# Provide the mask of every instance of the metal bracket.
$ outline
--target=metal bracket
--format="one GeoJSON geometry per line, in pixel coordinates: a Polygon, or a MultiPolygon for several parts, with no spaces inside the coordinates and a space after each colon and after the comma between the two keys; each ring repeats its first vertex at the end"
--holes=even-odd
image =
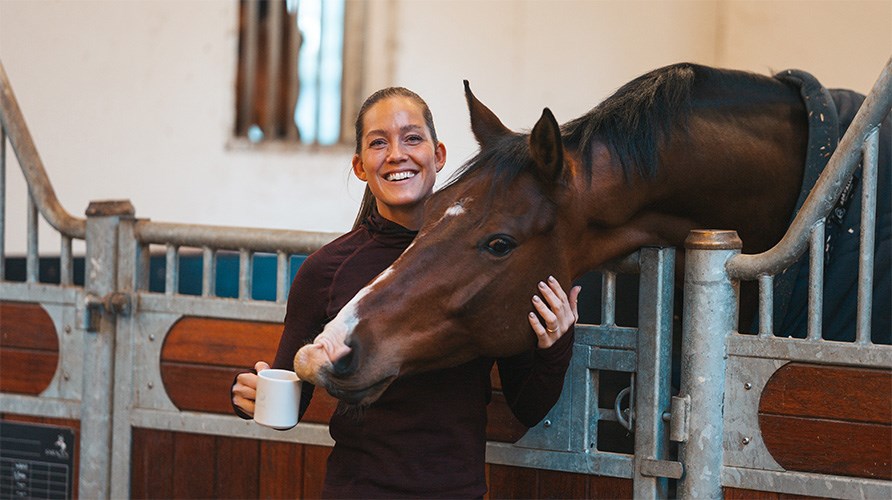
{"type": "Polygon", "coordinates": [[[671,400],[669,437],[671,441],[682,443],[687,441],[689,436],[689,418],[691,403],[691,399],[689,395],[683,396],[673,396],[671,400]]]}
{"type": "Polygon", "coordinates": [[[118,315],[129,315],[132,309],[130,295],[125,293],[113,292],[101,298],[93,294],[87,294],[84,301],[85,306],[83,320],[83,331],[94,333],[99,331],[99,326],[102,314],[106,311],[118,315]]]}
{"type": "Polygon", "coordinates": [[[650,459],[641,459],[639,466],[639,472],[642,476],[653,477],[663,477],[673,479],[679,479],[682,477],[684,470],[683,464],[677,461],[673,461],[650,459]]]}

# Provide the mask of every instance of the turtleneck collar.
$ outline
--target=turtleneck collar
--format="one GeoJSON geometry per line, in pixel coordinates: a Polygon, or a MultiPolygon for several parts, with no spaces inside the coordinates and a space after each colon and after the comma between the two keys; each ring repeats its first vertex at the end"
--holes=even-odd
{"type": "Polygon", "coordinates": [[[418,231],[408,229],[384,217],[378,211],[374,205],[369,216],[363,221],[362,225],[372,234],[374,238],[385,243],[408,246],[418,233],[418,231]]]}

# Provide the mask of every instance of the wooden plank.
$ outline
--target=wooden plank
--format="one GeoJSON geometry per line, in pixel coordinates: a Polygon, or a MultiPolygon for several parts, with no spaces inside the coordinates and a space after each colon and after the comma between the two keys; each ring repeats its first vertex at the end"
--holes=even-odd
{"type": "Polygon", "coordinates": [[[490,464],[489,475],[488,496],[493,499],[512,498],[535,498],[538,487],[538,475],[536,469],[490,464]]]}
{"type": "Polygon", "coordinates": [[[605,476],[589,476],[588,493],[588,498],[595,499],[629,499],[633,498],[633,484],[631,479],[609,477],[605,476]]]}
{"type": "Polygon", "coordinates": [[[212,498],[215,493],[215,436],[184,433],[176,433],[174,437],[173,470],[173,498],[212,498]]]}
{"type": "Polygon", "coordinates": [[[28,349],[8,348],[1,348],[0,353],[0,391],[10,393],[33,395],[40,395],[51,383],[57,367],[59,359],[58,352],[37,351],[28,349]]]}
{"type": "Polygon", "coordinates": [[[327,447],[306,445],[304,446],[302,498],[321,498],[325,475],[327,468],[327,460],[332,448],[327,447]]]}
{"type": "Polygon", "coordinates": [[[724,496],[725,500],[807,500],[824,498],[826,497],[816,497],[795,495],[773,492],[750,490],[731,488],[724,488],[724,496]]]}
{"type": "Polygon", "coordinates": [[[260,467],[260,441],[253,439],[248,439],[217,436],[216,441],[215,492],[214,497],[220,499],[235,499],[258,498],[260,467]]]}
{"type": "Polygon", "coordinates": [[[546,470],[539,470],[538,485],[538,498],[543,499],[556,499],[585,498],[587,494],[587,488],[588,476],[583,474],[546,470]]]}
{"type": "Polygon", "coordinates": [[[831,474],[892,480],[892,426],[887,425],[762,414],[758,417],[765,444],[774,459],[787,470],[831,474]]]}
{"type": "Polygon", "coordinates": [[[199,365],[167,362],[162,361],[161,366],[162,381],[171,400],[180,410],[197,411],[224,414],[232,414],[231,395],[231,388],[236,375],[245,369],[241,368],[206,366],[199,365]]]}
{"type": "Polygon", "coordinates": [[[58,352],[58,337],[54,323],[43,307],[37,303],[12,302],[2,301],[0,305],[0,347],[5,348],[10,347],[58,352]]]}
{"type": "Polygon", "coordinates": [[[767,383],[760,400],[759,414],[770,414],[821,418],[892,425],[892,370],[835,366],[812,365],[799,363],[790,363],[779,369],[767,383]]]}
{"type": "Polygon", "coordinates": [[[131,469],[131,497],[137,499],[147,499],[154,498],[161,499],[173,497],[174,461],[170,459],[174,454],[174,432],[135,428],[132,430],[131,469]]]}
{"type": "Polygon", "coordinates": [[[256,498],[300,498],[302,489],[304,445],[269,441],[260,441],[260,470],[258,482],[259,496],[256,498]]]}
{"type": "Polygon", "coordinates": [[[165,361],[173,361],[222,366],[236,366],[250,369],[258,359],[270,362],[274,358],[283,327],[280,323],[229,320],[194,317],[182,317],[171,329],[162,348],[161,359],[165,361]]]}

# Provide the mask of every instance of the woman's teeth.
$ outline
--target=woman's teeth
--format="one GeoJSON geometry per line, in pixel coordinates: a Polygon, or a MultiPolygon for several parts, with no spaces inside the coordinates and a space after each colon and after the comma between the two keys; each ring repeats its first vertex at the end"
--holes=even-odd
{"type": "Polygon", "coordinates": [[[389,181],[397,181],[406,179],[414,177],[417,174],[414,172],[407,171],[403,172],[396,172],[388,174],[385,178],[389,181]]]}

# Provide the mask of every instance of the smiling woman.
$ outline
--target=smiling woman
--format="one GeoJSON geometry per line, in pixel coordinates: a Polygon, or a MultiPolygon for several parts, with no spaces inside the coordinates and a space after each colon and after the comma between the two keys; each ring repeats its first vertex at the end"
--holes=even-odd
{"type": "MultiPolygon", "coordinates": [[[[554,278],[541,282],[527,319],[521,313],[519,319],[530,324],[521,332],[531,337],[530,349],[512,358],[498,359],[481,357],[444,369],[406,378],[390,364],[383,364],[371,379],[353,378],[355,372],[372,373],[378,368],[362,362],[370,357],[400,359],[405,342],[361,344],[347,334],[357,320],[356,302],[386,282],[393,264],[414,240],[437,175],[446,162],[446,147],[438,140],[430,111],[420,96],[404,88],[386,88],[368,97],[356,120],[356,151],[351,162],[355,175],[367,183],[367,196],[356,228],[309,256],[296,274],[288,301],[284,332],[272,367],[294,369],[303,380],[301,414],[305,413],[317,384],[342,400],[341,409],[332,416],[328,427],[336,443],[328,460],[323,497],[479,498],[486,494],[485,464],[487,405],[492,397],[491,372],[496,362],[503,391],[515,417],[528,427],[537,424],[558,400],[572,350],[578,288],[567,295],[554,278]],[[355,405],[363,405],[362,411],[349,411],[355,405]],[[367,384],[347,381],[372,380],[367,384]],[[323,326],[336,317],[324,331],[323,326]]],[[[243,372],[231,391],[236,412],[248,419],[254,411],[257,375],[243,372]]],[[[409,346],[443,333],[438,328],[413,330],[409,346]]],[[[407,324],[426,313],[423,307],[406,317],[407,324]]],[[[255,371],[269,367],[266,363],[257,362],[255,371]]]]}

